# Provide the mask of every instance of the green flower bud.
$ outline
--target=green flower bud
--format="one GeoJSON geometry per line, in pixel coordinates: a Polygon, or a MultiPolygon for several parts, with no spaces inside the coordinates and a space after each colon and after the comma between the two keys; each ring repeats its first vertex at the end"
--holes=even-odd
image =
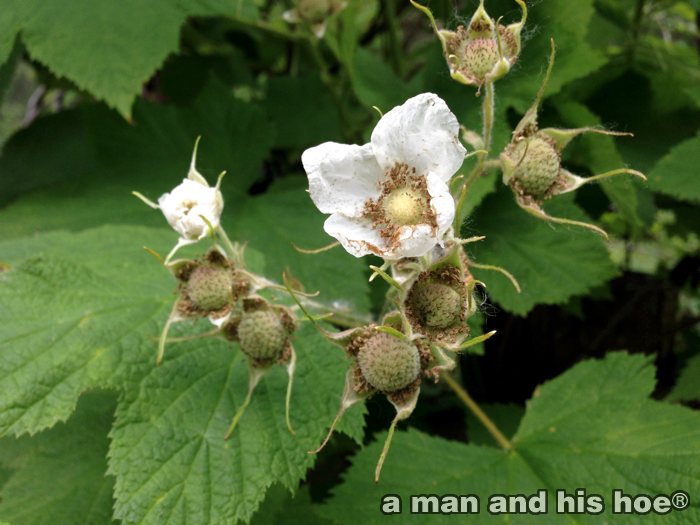
{"type": "Polygon", "coordinates": [[[464,60],[463,68],[467,71],[476,79],[482,82],[494,68],[498,62],[500,57],[499,55],[498,44],[496,40],[491,38],[478,38],[468,43],[463,56],[464,60]]]}
{"type": "Polygon", "coordinates": [[[505,153],[508,158],[507,163],[514,167],[508,182],[512,185],[516,184],[526,195],[539,196],[545,195],[552,186],[556,183],[560,173],[560,156],[553,140],[543,135],[538,134],[528,139],[524,139],[512,145],[505,153]]]}
{"type": "Polygon", "coordinates": [[[255,359],[262,360],[272,359],[277,360],[282,357],[288,338],[287,332],[277,313],[271,310],[257,310],[249,313],[244,313],[237,328],[237,334],[241,349],[245,354],[255,359]]]}
{"type": "Polygon", "coordinates": [[[478,86],[493,82],[505,75],[516,61],[521,49],[521,33],[527,17],[527,9],[523,0],[514,0],[522,7],[523,15],[520,22],[505,27],[498,25],[486,12],[482,1],[467,27],[459,26],[456,31],[438,30],[433,15],[429,9],[411,0],[414,5],[428,16],[435,31],[442,44],[443,52],[448,64],[452,78],[464,84],[478,86]]]}
{"type": "Polygon", "coordinates": [[[413,295],[413,314],[420,318],[426,326],[438,328],[445,328],[451,325],[458,320],[462,309],[462,300],[460,295],[456,291],[449,287],[441,284],[429,284],[421,288],[419,292],[413,295]]]}
{"type": "Polygon", "coordinates": [[[418,378],[420,371],[420,355],[416,346],[387,333],[380,332],[370,338],[358,352],[357,359],[362,375],[371,386],[382,392],[394,392],[409,386],[418,378]]]}
{"type": "Polygon", "coordinates": [[[454,343],[469,331],[465,321],[473,312],[467,309],[468,298],[467,283],[463,272],[459,267],[452,264],[443,264],[430,270],[421,273],[407,295],[405,303],[405,312],[409,322],[415,330],[427,336],[434,341],[441,341],[445,343],[454,343]]]}
{"type": "Polygon", "coordinates": [[[228,304],[230,299],[231,291],[235,283],[234,276],[232,270],[226,266],[210,265],[204,264],[194,269],[190,275],[186,285],[186,293],[199,310],[206,312],[219,310],[228,304]]]}

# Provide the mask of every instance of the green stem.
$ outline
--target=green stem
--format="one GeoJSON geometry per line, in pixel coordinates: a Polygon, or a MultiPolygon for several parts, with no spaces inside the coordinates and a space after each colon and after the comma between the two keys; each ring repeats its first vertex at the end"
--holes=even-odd
{"type": "Polygon", "coordinates": [[[238,266],[243,266],[243,262],[240,257],[240,251],[236,245],[235,247],[226,233],[222,225],[219,225],[217,231],[224,244],[226,249],[229,253],[229,255],[234,261],[238,266]]]}
{"type": "Polygon", "coordinates": [[[321,78],[323,82],[337,98],[338,97],[338,93],[332,81],[328,66],[318,46],[318,40],[312,39],[306,39],[306,43],[307,43],[313,59],[319,69],[321,78]]]}
{"type": "Polygon", "coordinates": [[[501,447],[509,451],[512,447],[511,442],[504,436],[493,422],[480,408],[477,404],[459,384],[447,373],[443,371],[440,375],[467,406],[481,422],[492,435],[501,447]]]}
{"type": "Polygon", "coordinates": [[[629,64],[633,60],[639,37],[643,15],[643,9],[646,0],[637,0],[635,8],[634,17],[631,26],[631,31],[630,46],[627,58],[629,64]]]}
{"type": "MultiPolygon", "coordinates": [[[[483,139],[484,143],[483,148],[490,153],[494,115],[494,86],[493,82],[490,82],[485,85],[485,95],[483,105],[483,118],[484,122],[483,129],[483,139]]],[[[481,159],[482,165],[489,154],[480,154],[479,158],[481,159]]]]}
{"type": "Polygon", "coordinates": [[[385,4],[386,13],[389,30],[389,42],[391,54],[390,57],[394,71],[399,78],[403,78],[403,65],[401,45],[398,21],[396,15],[396,0],[388,0],[385,4]]]}
{"type": "Polygon", "coordinates": [[[482,107],[483,119],[483,131],[482,135],[483,141],[483,147],[488,153],[480,153],[477,158],[477,163],[465,182],[464,188],[468,189],[469,187],[483,171],[486,165],[491,146],[494,115],[494,84],[491,82],[485,84],[485,94],[482,107]]]}

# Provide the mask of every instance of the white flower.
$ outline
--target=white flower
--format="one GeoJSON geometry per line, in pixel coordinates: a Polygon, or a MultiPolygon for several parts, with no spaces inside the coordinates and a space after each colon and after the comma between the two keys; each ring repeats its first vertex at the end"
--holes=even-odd
{"type": "Polygon", "coordinates": [[[347,251],[357,257],[373,253],[387,260],[422,256],[438,244],[443,247],[443,237],[451,226],[455,213],[455,204],[447,184],[462,164],[466,153],[458,138],[459,124],[443,100],[433,94],[425,93],[408,100],[404,105],[395,108],[382,117],[372,133],[371,142],[363,146],[346,145],[329,142],[305,151],[301,160],[308,175],[310,196],[321,212],[333,214],[324,223],[325,232],[339,240],[347,251]]]}
{"type": "Polygon", "coordinates": [[[182,183],[172,190],[172,192],[163,194],[158,200],[158,204],[170,226],[178,232],[183,240],[190,241],[197,241],[211,234],[208,226],[203,217],[210,223],[213,229],[217,229],[223,208],[223,199],[219,190],[189,179],[184,179],[182,183]]]}
{"type": "Polygon", "coordinates": [[[158,200],[157,204],[137,192],[131,192],[152,208],[161,210],[171,227],[181,235],[177,243],[165,260],[166,264],[180,247],[197,242],[220,228],[220,217],[223,210],[224,202],[219,188],[224,172],[220,173],[216,186],[211,188],[204,177],[196,170],[196,156],[199,139],[197,137],[187,178],[170,192],[162,195],[158,200]]]}

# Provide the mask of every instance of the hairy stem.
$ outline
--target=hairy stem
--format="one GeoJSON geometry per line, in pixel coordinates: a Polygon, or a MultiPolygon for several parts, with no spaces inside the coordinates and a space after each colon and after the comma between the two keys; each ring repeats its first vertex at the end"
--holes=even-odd
{"type": "Polygon", "coordinates": [[[463,186],[467,189],[482,172],[486,166],[491,145],[494,116],[494,87],[493,83],[486,83],[482,109],[483,125],[483,131],[482,135],[483,141],[483,148],[489,153],[480,153],[477,158],[477,163],[463,186]]]}
{"type": "Polygon", "coordinates": [[[446,372],[441,372],[441,376],[458,396],[467,406],[481,422],[491,434],[503,449],[508,450],[512,448],[511,442],[504,436],[493,422],[480,408],[477,404],[459,384],[459,383],[446,372]]]}

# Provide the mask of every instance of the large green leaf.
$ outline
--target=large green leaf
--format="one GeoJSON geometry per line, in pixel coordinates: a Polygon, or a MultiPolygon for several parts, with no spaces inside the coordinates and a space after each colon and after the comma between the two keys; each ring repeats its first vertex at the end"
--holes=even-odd
{"type": "Polygon", "coordinates": [[[342,142],[341,128],[338,110],[331,92],[323,84],[317,75],[310,75],[303,77],[274,77],[269,80],[267,86],[266,109],[269,116],[273,121],[277,130],[275,146],[282,148],[307,148],[328,141],[342,142]]]}
{"type": "MultiPolygon", "coordinates": [[[[168,346],[162,366],[154,367],[157,345],[149,336],[158,335],[171,307],[175,281],[141,245],[165,252],[172,241],[171,231],[139,227],[111,226],[74,233],[58,232],[2,243],[0,252],[13,269],[2,274],[0,312],[3,330],[0,346],[0,423],[4,434],[34,433],[67,418],[75,407],[79,394],[89,388],[110,385],[124,391],[113,434],[110,468],[117,477],[117,516],[150,523],[149,508],[177,513],[187,508],[187,523],[199,523],[208,512],[208,501],[218,501],[210,511],[225,523],[250,518],[271,482],[280,482],[293,489],[316,459],[306,452],[317,447],[339,407],[347,364],[342,354],[307,325],[297,332],[294,344],[298,356],[290,416],[298,435],[292,436],[286,428],[284,402],[288,375],[282,367],[276,367],[262,380],[242,421],[227,443],[222,438],[247,389],[247,366],[241,354],[225,343],[196,341],[168,346]]],[[[340,428],[356,440],[362,439],[362,408],[348,414],[340,428]]],[[[194,328],[192,322],[175,325],[173,334],[183,336],[194,328]]]]}
{"type": "MultiPolygon", "coordinates": [[[[495,403],[487,404],[481,403],[480,407],[495,424],[504,435],[509,439],[515,434],[525,411],[523,407],[515,403],[505,404],[495,403]]],[[[498,446],[497,442],[475,415],[471,411],[467,411],[467,430],[468,440],[470,444],[479,445],[486,445],[494,447],[498,446]]]]}
{"type": "MultiPolygon", "coordinates": [[[[14,134],[4,146],[0,160],[0,171],[3,176],[0,182],[0,206],[8,203],[19,194],[60,181],[64,184],[75,179],[95,172],[98,167],[94,157],[93,148],[89,146],[86,126],[80,110],[67,110],[58,114],[39,119],[29,128],[23,129],[14,134]]],[[[32,214],[31,223],[37,221],[32,214]]],[[[10,236],[3,231],[4,239],[10,236]]],[[[26,227],[32,228],[30,224],[26,223],[26,227]]]]}
{"type": "Polygon", "coordinates": [[[689,359],[685,367],[682,371],[673,389],[665,399],[667,401],[688,401],[700,399],[700,354],[689,359]]]}
{"type": "Polygon", "coordinates": [[[335,491],[336,495],[320,512],[340,524],[383,524],[387,519],[380,511],[380,500],[384,494],[399,494],[403,502],[403,514],[393,520],[403,523],[443,523],[445,516],[410,514],[410,495],[477,494],[481,500],[480,513],[469,517],[470,523],[651,523],[697,523],[700,519],[700,505],[691,496],[690,507],[682,511],[672,511],[669,515],[617,516],[611,513],[613,489],[622,489],[625,494],[669,495],[680,489],[692,495],[700,489],[700,415],[690,409],[653,401],[647,398],[654,387],[654,369],[648,357],[614,353],[599,361],[586,361],[535,390],[509,452],[488,447],[468,445],[426,435],[414,430],[396,434],[378,485],[373,475],[383,436],[356,457],[344,483],[335,491]],[[532,495],[541,489],[547,490],[550,498],[546,517],[519,514],[491,516],[486,507],[490,494],[532,495]],[[577,488],[585,488],[587,494],[600,494],[604,497],[605,511],[602,515],[556,514],[555,491],[560,488],[573,495],[577,488]]]}
{"type": "Polygon", "coordinates": [[[700,183],[698,179],[698,167],[700,163],[700,135],[683,142],[676,146],[664,157],[658,163],[649,175],[649,186],[655,190],[684,200],[700,201],[700,183]]]}
{"type": "MultiPolygon", "coordinates": [[[[243,417],[228,441],[222,439],[234,414],[245,398],[248,384],[248,373],[243,354],[222,342],[173,344],[169,346],[163,364],[155,368],[137,385],[129,385],[129,399],[119,407],[110,450],[110,473],[117,475],[115,516],[131,523],[234,523],[238,520],[248,520],[263,499],[266,488],[273,482],[279,482],[289,489],[295,489],[316,458],[307,451],[317,448],[339,408],[344,376],[348,366],[341,352],[328,343],[308,324],[297,332],[293,345],[298,357],[291,403],[291,421],[297,436],[290,434],[285,422],[286,370],[276,366],[261,380],[243,417]]],[[[341,429],[358,441],[362,436],[362,409],[354,409],[343,419],[341,429]]]]}
{"type": "Polygon", "coordinates": [[[175,282],[154,258],[139,247],[144,244],[165,252],[169,244],[169,231],[142,228],[105,227],[76,234],[59,232],[0,244],[3,262],[14,267],[11,271],[2,273],[0,292],[0,324],[3,328],[0,337],[0,435],[34,433],[67,418],[74,409],[79,395],[88,388],[120,385],[127,377],[138,376],[152,365],[156,350],[146,334],[158,334],[168,314],[175,282]]]}
{"type": "Polygon", "coordinates": [[[0,490],[0,514],[3,519],[19,525],[73,525],[79,523],[87,525],[105,525],[111,523],[113,502],[112,494],[115,480],[112,476],[106,476],[107,462],[106,456],[109,444],[107,436],[112,423],[116,399],[115,392],[95,391],[83,395],[74,414],[68,422],[31,438],[25,436],[16,440],[10,437],[0,440],[0,466],[10,470],[11,476],[0,490]]]}
{"type": "Polygon", "coordinates": [[[209,16],[224,15],[257,18],[257,9],[251,0],[227,0],[223,2],[213,2],[209,0],[187,0],[146,2],[131,0],[116,3],[109,0],[83,0],[78,2],[67,0],[44,2],[37,0],[4,0],[0,5],[0,36],[0,61],[4,61],[16,33],[21,32],[22,41],[33,58],[47,65],[56,76],[66,78],[126,116],[130,115],[133,101],[141,91],[143,83],[149,79],[170,53],[178,51],[180,28],[188,16],[209,16]]]}
{"type": "Polygon", "coordinates": [[[303,486],[294,494],[280,484],[275,484],[268,490],[264,502],[251,521],[250,525],[284,525],[300,523],[307,525],[332,525],[331,521],[319,516],[317,506],[312,505],[308,486],[303,486]]]}
{"type": "MultiPolygon", "coordinates": [[[[574,295],[581,295],[615,276],[617,272],[599,236],[580,227],[552,226],[548,223],[530,216],[516,205],[510,188],[504,187],[497,193],[489,196],[477,210],[468,226],[467,235],[486,235],[485,241],[466,245],[476,263],[499,266],[510,272],[521,285],[522,291],[519,295],[511,282],[500,273],[472,268],[474,276],[487,284],[487,293],[505,309],[519,315],[525,315],[537,304],[561,304],[574,295]]],[[[588,221],[582,211],[573,204],[571,195],[560,195],[545,203],[545,210],[552,216],[582,221],[588,221]]]]}
{"type": "Polygon", "coordinates": [[[353,79],[353,88],[360,102],[369,110],[374,106],[378,107],[382,113],[386,113],[398,105],[402,104],[409,98],[416,95],[420,92],[417,82],[405,83],[395,75],[390,66],[384,62],[370,51],[361,47],[356,50],[355,57],[355,75],[353,79]]]}

